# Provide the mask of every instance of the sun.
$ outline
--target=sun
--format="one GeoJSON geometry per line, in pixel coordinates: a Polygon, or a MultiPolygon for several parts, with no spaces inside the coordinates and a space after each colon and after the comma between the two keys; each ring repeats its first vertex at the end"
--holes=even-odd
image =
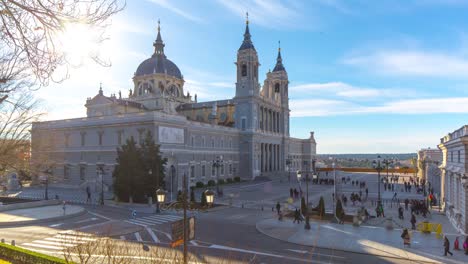
{"type": "Polygon", "coordinates": [[[100,37],[98,30],[89,26],[89,25],[78,23],[70,23],[66,24],[64,29],[58,36],[59,41],[61,46],[61,51],[64,55],[67,62],[74,66],[80,66],[86,63],[87,60],[94,58],[99,55],[99,45],[102,40],[100,37]]]}

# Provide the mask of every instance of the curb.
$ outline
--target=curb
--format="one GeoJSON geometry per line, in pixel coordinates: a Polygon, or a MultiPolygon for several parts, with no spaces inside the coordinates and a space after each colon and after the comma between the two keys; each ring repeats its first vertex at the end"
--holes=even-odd
{"type": "MultiPolygon", "coordinates": [[[[414,262],[423,263],[444,263],[444,262],[436,260],[431,261],[419,260],[413,260],[409,258],[401,257],[393,255],[390,255],[390,253],[384,254],[371,254],[369,253],[350,250],[339,248],[331,248],[323,247],[315,245],[315,246],[306,245],[288,240],[275,237],[261,230],[262,229],[257,226],[260,221],[255,224],[255,226],[257,231],[262,234],[271,238],[275,239],[289,243],[302,246],[312,247],[321,249],[325,249],[339,251],[350,253],[365,255],[373,256],[377,256],[389,258],[405,260],[414,262]]],[[[451,263],[463,263],[453,259],[451,263]]],[[[417,253],[412,252],[411,253],[415,254],[417,253]]]]}
{"type": "Polygon", "coordinates": [[[75,213],[66,215],[64,216],[60,216],[35,220],[21,221],[14,222],[0,223],[0,228],[9,227],[21,226],[34,224],[38,224],[46,222],[53,221],[62,220],[79,216],[83,215],[87,213],[87,210],[82,207],[80,211],[75,213]]]}

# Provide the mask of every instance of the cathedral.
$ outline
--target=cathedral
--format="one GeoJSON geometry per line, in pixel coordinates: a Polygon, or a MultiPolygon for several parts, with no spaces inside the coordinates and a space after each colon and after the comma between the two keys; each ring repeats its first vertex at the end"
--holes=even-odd
{"type": "Polygon", "coordinates": [[[237,51],[235,97],[230,99],[205,102],[198,102],[197,96],[184,91],[184,79],[181,71],[175,63],[168,59],[159,25],[152,55],[138,66],[133,76],[133,87],[126,98],[119,94],[105,95],[101,86],[96,96],[86,99],[87,116],[82,118],[37,122],[32,125],[32,163],[44,164],[44,172],[53,176],[60,184],[78,188],[102,188],[112,191],[112,172],[116,164],[117,148],[132,136],[139,144],[148,131],[152,134],[163,155],[167,160],[165,177],[166,189],[172,193],[181,189],[184,174],[188,175],[189,187],[199,182],[239,177],[248,181],[260,176],[285,176],[288,171],[311,171],[312,161],[317,151],[313,131],[307,139],[290,138],[290,115],[288,91],[288,75],[279,49],[273,71],[268,72],[261,87],[258,74],[259,66],[258,55],[252,40],[247,19],[242,43],[237,51]],[[219,167],[215,165],[216,160],[222,161],[219,167]]]}

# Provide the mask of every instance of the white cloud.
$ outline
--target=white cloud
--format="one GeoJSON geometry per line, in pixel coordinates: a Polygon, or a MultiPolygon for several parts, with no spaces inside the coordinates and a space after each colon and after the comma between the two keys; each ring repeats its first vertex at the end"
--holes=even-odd
{"type": "Polygon", "coordinates": [[[147,0],[158,5],[182,17],[191,21],[199,23],[204,22],[202,21],[204,20],[199,17],[193,15],[173,5],[174,1],[162,0],[147,0]]]}
{"type": "Polygon", "coordinates": [[[297,85],[290,88],[291,91],[296,92],[314,94],[333,94],[337,96],[346,98],[365,99],[370,99],[378,97],[409,97],[414,95],[414,93],[408,90],[398,89],[389,89],[375,88],[355,86],[353,85],[341,82],[329,82],[327,83],[313,83],[297,85]]]}
{"type": "Polygon", "coordinates": [[[297,22],[302,16],[295,5],[291,4],[286,1],[251,0],[243,1],[219,0],[217,1],[228,9],[233,13],[242,18],[245,19],[247,11],[249,14],[249,21],[252,23],[271,28],[283,27],[294,28],[301,24],[297,22]]]}
{"type": "Polygon", "coordinates": [[[468,58],[455,54],[447,54],[439,52],[428,52],[413,50],[414,51],[391,50],[382,50],[369,55],[353,56],[342,60],[346,64],[360,67],[370,71],[387,74],[409,76],[423,76],[468,78],[468,58]]]}
{"type": "Polygon", "coordinates": [[[317,116],[355,115],[360,114],[426,114],[449,113],[468,113],[468,97],[456,97],[452,98],[440,98],[399,100],[387,102],[380,105],[371,106],[353,103],[341,100],[308,99],[292,100],[290,102],[291,114],[294,117],[317,116]]]}

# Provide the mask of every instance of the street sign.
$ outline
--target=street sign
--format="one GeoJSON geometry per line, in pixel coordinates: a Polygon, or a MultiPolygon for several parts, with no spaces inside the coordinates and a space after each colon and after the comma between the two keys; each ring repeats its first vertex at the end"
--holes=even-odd
{"type": "MultiPolygon", "coordinates": [[[[184,220],[182,219],[177,221],[176,221],[171,224],[172,236],[172,242],[170,246],[175,247],[182,244],[183,243],[184,229],[184,220]]],[[[195,235],[195,218],[191,216],[188,220],[188,240],[190,240],[194,239],[195,235]]]]}

